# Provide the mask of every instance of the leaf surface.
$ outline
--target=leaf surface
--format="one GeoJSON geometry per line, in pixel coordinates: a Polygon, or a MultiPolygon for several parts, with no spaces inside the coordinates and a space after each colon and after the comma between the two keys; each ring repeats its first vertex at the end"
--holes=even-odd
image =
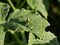
{"type": "Polygon", "coordinates": [[[42,14],[46,19],[48,15],[48,14],[46,10],[44,3],[43,5],[43,0],[27,0],[28,5],[33,9],[40,12],[41,14],[42,12],[42,14]]]}
{"type": "Polygon", "coordinates": [[[32,13],[32,12],[28,10],[23,9],[21,10],[17,10],[10,14],[9,18],[8,22],[9,21],[21,24],[25,26],[29,29],[34,33],[38,35],[39,34],[43,32],[44,32],[46,27],[50,25],[49,24],[47,20],[40,16],[40,14],[36,12],[37,13],[32,13]],[[26,21],[29,20],[29,22],[26,21]],[[28,20],[28,18],[29,18],[29,19],[28,20]],[[29,24],[28,25],[28,23],[29,23],[29,24]],[[37,32],[36,33],[36,31],[37,31],[37,32]]]}
{"type": "Polygon", "coordinates": [[[8,14],[10,6],[8,4],[0,2],[0,24],[5,22],[5,20],[8,14]]]}
{"type": "Polygon", "coordinates": [[[0,25],[0,45],[4,45],[4,40],[5,36],[4,27],[0,25]]]}
{"type": "Polygon", "coordinates": [[[50,32],[47,32],[43,33],[40,37],[42,38],[38,39],[38,37],[36,40],[33,34],[29,34],[29,41],[28,45],[59,45],[58,41],[56,37],[55,35],[54,37],[54,34],[50,32]]]}
{"type": "MultiPolygon", "coordinates": [[[[52,43],[56,42],[54,40],[56,37],[54,36],[54,34],[52,34],[51,32],[47,32],[45,30],[47,26],[51,25],[48,23],[48,21],[44,18],[38,12],[34,12],[35,13],[31,12],[32,11],[26,10],[26,9],[19,10],[19,9],[13,12],[10,14],[9,19],[8,21],[10,21],[10,22],[14,22],[19,24],[22,24],[22,25],[31,31],[29,32],[29,35],[30,37],[29,37],[29,45],[39,44],[40,45],[42,44],[45,45],[46,43],[49,43],[49,45],[51,44],[52,45],[52,43]],[[41,38],[37,40],[37,39],[32,39],[36,37],[34,35],[36,35],[38,38],[41,38]],[[53,42],[50,43],[50,41],[52,41],[53,40],[53,42]],[[33,42],[31,42],[33,40],[33,42]],[[32,32],[30,33],[30,32],[32,32]],[[33,35],[33,34],[35,34],[33,35]],[[31,43],[31,44],[30,43],[31,43]]],[[[56,45],[58,45],[58,42],[57,39],[56,39],[57,44],[56,45]]],[[[22,28],[23,30],[24,28],[22,28]]]]}

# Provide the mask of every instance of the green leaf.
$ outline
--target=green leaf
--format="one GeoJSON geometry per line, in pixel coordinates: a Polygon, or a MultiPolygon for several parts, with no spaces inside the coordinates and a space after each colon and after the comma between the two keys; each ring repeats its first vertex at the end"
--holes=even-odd
{"type": "Polygon", "coordinates": [[[39,34],[43,32],[44,30],[45,32],[45,29],[49,24],[47,20],[40,16],[40,14],[36,12],[37,13],[32,13],[32,12],[28,10],[23,9],[21,10],[17,10],[10,14],[9,19],[10,22],[13,22],[21,24],[25,26],[27,26],[27,28],[28,28],[33,32],[38,35],[39,34]],[[27,18],[29,18],[29,23],[28,25],[27,18]],[[36,32],[37,30],[37,34],[36,32]]]}
{"type": "Polygon", "coordinates": [[[58,41],[56,37],[55,35],[54,37],[54,34],[50,32],[44,32],[40,37],[42,38],[38,39],[38,37],[36,40],[33,34],[31,34],[29,35],[30,39],[29,37],[29,41],[28,45],[59,45],[58,41]]]}
{"type": "Polygon", "coordinates": [[[5,31],[12,30],[19,32],[22,31],[30,31],[28,28],[20,24],[13,22],[7,22],[1,25],[5,26],[4,27],[5,31]]]}
{"type": "Polygon", "coordinates": [[[44,4],[43,5],[43,0],[27,0],[28,5],[33,9],[40,12],[41,14],[42,12],[42,14],[46,19],[48,14],[47,12],[44,4]]]}
{"type": "Polygon", "coordinates": [[[5,34],[3,26],[0,25],[0,45],[4,45],[4,42],[5,34]]]}
{"type": "Polygon", "coordinates": [[[26,27],[20,24],[19,25],[16,29],[17,32],[24,31],[29,32],[31,30],[26,27]]]}
{"type": "MultiPolygon", "coordinates": [[[[56,38],[52,33],[49,32],[45,32],[45,28],[50,25],[49,24],[48,21],[45,18],[41,17],[41,15],[39,13],[36,12],[34,13],[28,10],[25,10],[25,9],[20,10],[19,9],[11,13],[9,17],[9,20],[8,20],[9,22],[15,22],[15,23],[22,24],[23,25],[23,27],[25,26],[26,27],[30,30],[31,33],[28,34],[32,37],[29,37],[29,45],[30,45],[30,42],[32,44],[32,43],[35,44],[35,43],[33,43],[35,40],[33,39],[33,42],[31,42],[32,38],[34,38],[33,34],[35,34],[36,36],[40,38],[39,40],[40,40],[40,43],[39,44],[45,44],[45,43],[50,43],[51,40],[53,40],[54,38],[56,38]],[[31,33],[33,33],[32,35],[31,33]],[[27,21],[28,20],[28,21],[27,21]],[[49,38],[50,38],[50,39],[49,38]],[[31,40],[30,40],[31,39],[31,40]]],[[[57,39],[56,39],[57,45],[58,45],[58,42],[57,39]]],[[[20,27],[22,27],[21,25],[20,27]]],[[[24,29],[24,28],[21,28],[24,29]]],[[[38,41],[39,42],[39,41],[38,41]]],[[[37,43],[37,42],[36,43],[37,43]]],[[[52,45],[52,44],[51,45],[52,45]]]]}
{"type": "Polygon", "coordinates": [[[31,33],[29,33],[29,36],[28,45],[32,45],[36,40],[35,41],[35,36],[31,33]]]}
{"type": "Polygon", "coordinates": [[[8,4],[0,2],[0,24],[5,22],[6,16],[8,15],[9,9],[10,8],[8,4]]]}
{"type": "Polygon", "coordinates": [[[18,22],[21,23],[26,24],[26,22],[27,18],[30,13],[30,11],[28,10],[23,9],[21,10],[18,9],[16,10],[10,14],[8,21],[10,21],[18,23],[18,22]]]}

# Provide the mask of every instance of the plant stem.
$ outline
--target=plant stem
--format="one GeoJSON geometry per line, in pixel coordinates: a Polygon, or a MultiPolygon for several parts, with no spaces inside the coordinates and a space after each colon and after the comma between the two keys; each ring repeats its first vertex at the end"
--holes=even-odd
{"type": "Polygon", "coordinates": [[[22,8],[26,1],[27,0],[24,0],[21,4],[19,8],[22,8]]]}
{"type": "Polygon", "coordinates": [[[24,43],[24,45],[27,45],[27,43],[24,31],[21,31],[22,37],[22,39],[24,43]]]}
{"type": "Polygon", "coordinates": [[[21,0],[20,0],[18,1],[17,2],[16,7],[20,7],[19,6],[21,2],[21,0]]]}
{"type": "Polygon", "coordinates": [[[20,45],[21,45],[21,42],[19,38],[15,32],[14,36],[17,41],[19,44],[20,45]]]}
{"type": "Polygon", "coordinates": [[[8,2],[11,6],[13,10],[17,10],[16,9],[11,0],[7,0],[8,2]]]}
{"type": "Polygon", "coordinates": [[[20,45],[22,44],[22,42],[17,35],[13,30],[9,30],[9,31],[14,37],[18,43],[20,45]]]}

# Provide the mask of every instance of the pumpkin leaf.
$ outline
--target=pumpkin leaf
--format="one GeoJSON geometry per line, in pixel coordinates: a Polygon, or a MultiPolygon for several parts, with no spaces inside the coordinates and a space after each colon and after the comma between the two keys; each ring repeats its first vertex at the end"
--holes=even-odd
{"type": "Polygon", "coordinates": [[[0,45],[4,45],[4,40],[5,36],[4,27],[0,25],[0,45]]]}
{"type": "Polygon", "coordinates": [[[0,2],[0,24],[5,22],[5,20],[8,14],[10,6],[8,4],[0,2]]]}
{"type": "Polygon", "coordinates": [[[38,37],[36,40],[33,34],[29,34],[29,40],[27,41],[29,41],[28,45],[59,45],[58,41],[56,37],[55,35],[54,37],[54,34],[50,32],[44,32],[40,37],[42,38],[38,39],[38,37]]]}
{"type": "Polygon", "coordinates": [[[28,5],[33,9],[40,12],[41,14],[42,12],[42,15],[46,18],[47,18],[48,14],[46,10],[45,6],[43,2],[43,0],[27,0],[28,5]]]}

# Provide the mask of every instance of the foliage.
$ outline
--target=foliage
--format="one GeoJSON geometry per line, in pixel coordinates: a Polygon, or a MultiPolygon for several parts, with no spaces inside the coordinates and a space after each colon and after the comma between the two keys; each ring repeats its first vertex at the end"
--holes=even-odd
{"type": "MultiPolygon", "coordinates": [[[[53,19],[54,22],[54,20],[51,15],[49,16],[48,13],[50,12],[47,12],[51,9],[49,8],[54,6],[50,5],[51,1],[47,0],[46,1],[44,0],[4,0],[6,1],[1,0],[0,3],[0,45],[59,45],[59,41],[57,40],[60,38],[56,38],[59,36],[55,35],[55,33],[51,33],[53,32],[49,29],[49,26],[52,24],[47,21],[50,21],[49,18],[50,17],[53,19]],[[49,31],[46,31],[47,30],[49,31]]],[[[53,10],[56,14],[57,12],[57,10],[58,9],[54,10],[56,8],[53,8],[53,10]]],[[[59,3],[59,0],[58,1],[59,3]]],[[[58,13],[59,15],[59,12],[58,13]]]]}

